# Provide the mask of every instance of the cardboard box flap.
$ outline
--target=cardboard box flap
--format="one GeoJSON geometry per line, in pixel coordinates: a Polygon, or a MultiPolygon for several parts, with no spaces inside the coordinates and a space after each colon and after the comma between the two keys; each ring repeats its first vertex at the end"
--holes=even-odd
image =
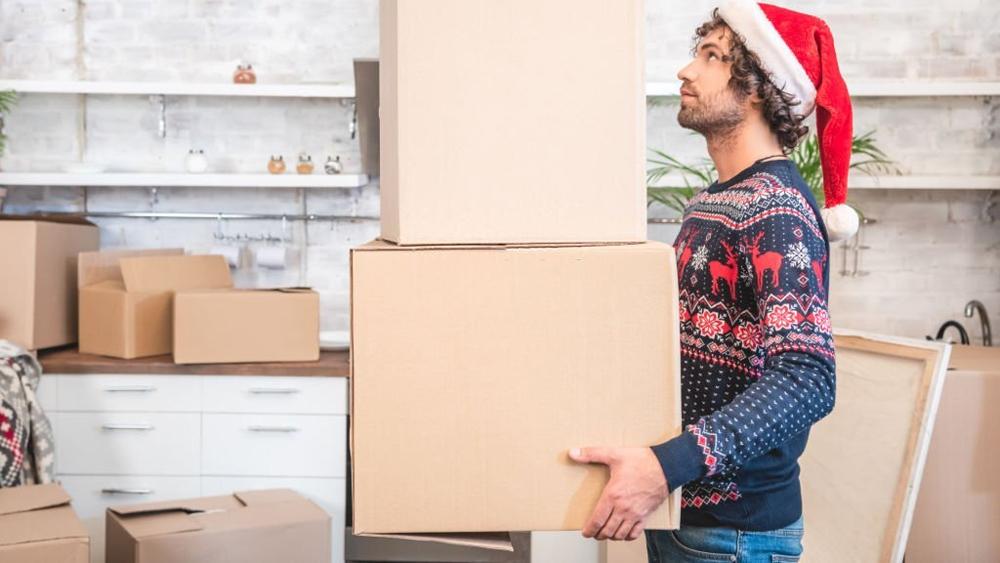
{"type": "MultiPolygon", "coordinates": [[[[202,511],[191,513],[179,509],[156,512],[144,512],[122,515],[122,523],[133,537],[138,538],[203,530],[203,525],[191,514],[202,513],[202,511]]],[[[111,510],[117,514],[117,511],[111,510]]]]}
{"type": "Polygon", "coordinates": [[[5,221],[41,221],[53,223],[73,224],[78,225],[97,226],[83,217],[71,215],[49,215],[40,213],[33,215],[19,215],[9,214],[11,215],[0,214],[0,220],[5,221]]]}
{"type": "Polygon", "coordinates": [[[7,546],[45,541],[74,539],[85,540],[90,536],[70,506],[66,505],[60,505],[41,510],[32,510],[0,517],[0,546],[7,546]]]}
{"type": "Polygon", "coordinates": [[[150,249],[85,252],[79,254],[78,269],[78,289],[104,281],[118,281],[123,282],[119,261],[124,258],[151,256],[184,255],[184,250],[177,248],[167,248],[163,249],[150,249]]]}
{"type": "Polygon", "coordinates": [[[0,515],[5,515],[36,510],[69,504],[71,499],[64,489],[56,483],[42,485],[13,487],[0,489],[0,515]]]}
{"type": "Polygon", "coordinates": [[[233,492],[233,496],[245,506],[253,506],[278,502],[303,501],[303,497],[290,489],[266,489],[262,490],[242,491],[233,492]]]}
{"type": "Polygon", "coordinates": [[[485,532],[481,533],[450,533],[406,534],[374,534],[360,533],[355,535],[359,537],[386,538],[426,542],[507,552],[514,552],[513,543],[509,533],[503,532],[485,532]]]}
{"type": "Polygon", "coordinates": [[[197,256],[162,256],[127,258],[120,260],[121,273],[127,290],[141,292],[172,291],[203,288],[228,288],[233,286],[228,264],[222,255],[199,255],[197,256]]]}
{"type": "Polygon", "coordinates": [[[604,246],[612,247],[623,246],[642,246],[646,242],[617,242],[595,241],[536,243],[485,243],[400,245],[380,238],[352,248],[352,251],[409,251],[432,250],[465,249],[520,249],[543,248],[566,248],[604,246]]]}

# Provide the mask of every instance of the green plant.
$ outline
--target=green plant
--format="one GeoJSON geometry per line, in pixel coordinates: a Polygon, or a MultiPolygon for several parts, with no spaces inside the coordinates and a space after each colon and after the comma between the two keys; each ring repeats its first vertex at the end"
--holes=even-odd
{"type": "Polygon", "coordinates": [[[16,101],[17,96],[14,91],[0,91],[0,156],[3,156],[5,151],[7,138],[3,133],[3,115],[9,113],[16,101]]]}
{"type": "MultiPolygon", "coordinates": [[[[694,165],[686,164],[661,151],[652,149],[653,156],[647,160],[652,165],[647,171],[647,206],[659,203],[682,214],[687,203],[693,196],[713,183],[718,175],[711,160],[705,159],[694,165]],[[683,185],[662,186],[658,185],[663,178],[675,174],[680,175],[683,185]]],[[[820,205],[826,205],[823,190],[823,178],[817,137],[811,134],[789,155],[820,205]]],[[[856,169],[866,174],[887,173],[899,174],[898,170],[884,152],[877,146],[873,130],[859,136],[855,136],[852,141],[852,156],[856,157],[851,164],[851,169],[856,169]]],[[[851,204],[859,213],[863,215],[857,205],[851,204]]]]}

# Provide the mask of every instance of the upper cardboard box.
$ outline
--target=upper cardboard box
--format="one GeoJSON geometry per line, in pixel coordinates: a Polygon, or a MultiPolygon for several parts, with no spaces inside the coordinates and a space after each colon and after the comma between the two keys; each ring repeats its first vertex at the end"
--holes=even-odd
{"type": "Polygon", "coordinates": [[[646,239],[644,26],[645,14],[643,0],[382,0],[380,26],[380,109],[382,238],[404,245],[557,242],[640,242],[646,239]]]}
{"type": "MultiPolygon", "coordinates": [[[[681,432],[678,297],[673,248],[662,243],[550,247],[402,247],[376,241],[352,250],[351,361],[352,452],[354,529],[357,534],[440,533],[526,530],[579,530],[592,511],[608,478],[604,467],[574,464],[566,455],[569,448],[587,446],[643,446],[657,444],[681,432]]],[[[679,490],[650,518],[648,529],[673,528],[679,523],[679,490]]]]}
{"type": "Polygon", "coordinates": [[[186,256],[177,248],[135,251],[118,251],[81,254],[78,281],[80,285],[80,352],[128,359],[166,354],[172,352],[173,314],[173,295],[175,291],[203,288],[232,288],[230,272],[224,257],[215,255],[186,256]]]}
{"type": "Polygon", "coordinates": [[[61,217],[0,215],[0,241],[4,262],[3,273],[0,277],[0,339],[9,340],[28,350],[35,350],[77,342],[77,294],[74,280],[77,254],[83,251],[96,250],[99,246],[99,232],[96,226],[81,219],[61,217]]]}
{"type": "Polygon", "coordinates": [[[87,563],[89,556],[89,538],[86,530],[70,506],[70,497],[58,484],[35,485],[0,489],[0,561],[7,563],[31,563],[43,561],[57,561],[69,563],[87,563]]]}
{"type": "Polygon", "coordinates": [[[242,563],[272,563],[276,561],[303,563],[329,563],[331,544],[330,516],[314,503],[288,489],[237,492],[231,495],[113,507],[108,509],[106,531],[107,563],[174,563],[181,561],[196,563],[216,561],[219,553],[226,553],[226,561],[238,561],[242,563]]]}

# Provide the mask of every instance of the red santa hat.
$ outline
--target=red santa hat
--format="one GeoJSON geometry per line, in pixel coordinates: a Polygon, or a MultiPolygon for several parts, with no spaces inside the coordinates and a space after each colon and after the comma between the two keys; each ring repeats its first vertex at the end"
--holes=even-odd
{"type": "Polygon", "coordinates": [[[792,111],[807,117],[815,110],[824,183],[825,207],[821,212],[830,241],[846,239],[854,235],[859,228],[859,218],[855,210],[846,204],[848,176],[853,138],[852,108],[849,93],[839,70],[832,34],[826,23],[817,17],[787,9],[750,0],[725,0],[719,8],[719,13],[729,27],[741,37],[748,49],[756,54],[776,85],[800,102],[792,111]]]}

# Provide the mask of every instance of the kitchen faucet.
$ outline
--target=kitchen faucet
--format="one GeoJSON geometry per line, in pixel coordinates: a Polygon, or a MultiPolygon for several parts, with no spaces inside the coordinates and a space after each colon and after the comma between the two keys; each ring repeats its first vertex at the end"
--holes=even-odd
{"type": "Polygon", "coordinates": [[[980,317],[983,345],[989,347],[993,345],[992,340],[991,327],[986,307],[979,300],[973,300],[966,304],[964,312],[966,318],[973,318],[975,312],[978,310],[980,317]]]}

